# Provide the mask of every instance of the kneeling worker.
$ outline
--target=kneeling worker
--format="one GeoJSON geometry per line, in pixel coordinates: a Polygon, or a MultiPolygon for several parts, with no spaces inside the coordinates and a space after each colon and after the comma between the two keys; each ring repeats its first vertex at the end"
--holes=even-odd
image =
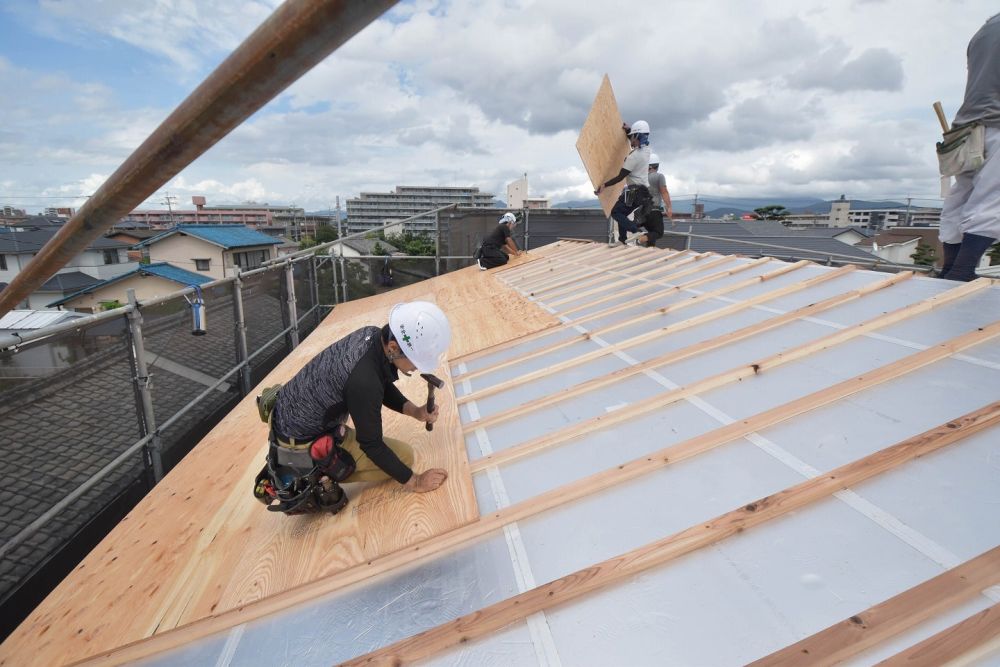
{"type": "MultiPolygon", "coordinates": [[[[417,301],[393,306],[386,326],[365,326],[329,346],[305,365],[290,381],[279,388],[267,414],[272,428],[268,464],[257,480],[254,494],[272,510],[293,514],[318,511],[337,512],[347,504],[347,497],[338,484],[396,479],[407,490],[421,493],[437,489],[447,478],[446,470],[434,468],[417,473],[412,470],[415,455],[410,444],[383,436],[381,411],[384,406],[430,425],[437,420],[438,407],[419,406],[407,399],[394,384],[400,371],[407,375],[416,370],[428,374],[440,365],[451,341],[450,323],[444,313],[434,303],[417,301]],[[354,429],[345,427],[348,416],[353,420],[354,429]]],[[[259,401],[266,399],[269,387],[259,401]]]]}
{"type": "Polygon", "coordinates": [[[476,255],[477,263],[481,271],[505,265],[508,261],[510,253],[516,256],[521,254],[512,237],[512,232],[517,223],[517,218],[513,213],[508,212],[499,218],[497,227],[485,237],[476,255]]]}

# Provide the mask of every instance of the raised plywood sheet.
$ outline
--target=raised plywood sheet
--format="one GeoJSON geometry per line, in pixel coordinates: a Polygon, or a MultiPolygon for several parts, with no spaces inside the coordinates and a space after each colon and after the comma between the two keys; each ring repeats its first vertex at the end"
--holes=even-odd
{"type": "MultiPolygon", "coordinates": [[[[620,172],[623,162],[629,151],[629,144],[622,131],[623,121],[619,111],[609,77],[605,74],[593,104],[579,135],[576,146],[594,188],[612,178],[620,172]]],[[[624,187],[624,181],[601,192],[599,199],[605,215],[610,216],[611,210],[624,187]]]]}
{"type": "MultiPolygon", "coordinates": [[[[759,659],[915,587],[1000,545],[1000,524],[982,519],[1000,500],[1000,408],[1000,288],[986,280],[968,284],[810,264],[701,256],[590,244],[567,245],[495,274],[499,296],[532,299],[562,322],[491,345],[472,345],[450,365],[480,518],[317,581],[307,593],[283,592],[109,654],[99,665],[152,656],[153,665],[216,664],[249,659],[295,665],[406,663],[423,657],[435,664],[741,664],[759,659]],[[655,287],[638,298],[610,279],[603,290],[588,286],[590,309],[565,298],[559,273],[581,265],[600,275],[655,287]],[[351,623],[334,627],[313,621],[349,609],[351,623]],[[664,265],[644,259],[662,253],[664,265]]],[[[950,608],[872,648],[895,654],[999,601],[1000,590],[974,591],[974,607],[950,608]]],[[[823,658],[810,654],[789,664],[813,664],[823,658]]]]}
{"type": "MultiPolygon", "coordinates": [[[[70,662],[274,595],[470,522],[478,516],[463,446],[447,368],[441,372],[449,387],[438,395],[443,416],[430,434],[420,423],[385,409],[385,433],[412,442],[417,452],[417,468],[444,467],[451,475],[441,490],[427,494],[407,494],[394,482],[349,490],[351,504],[338,516],[287,517],[266,511],[252,498],[252,480],[264,462],[266,427],[257,419],[254,396],[246,397],[113,531],[0,647],[0,665],[55,665],[70,662]]],[[[425,299],[437,302],[449,315],[454,330],[450,356],[456,356],[555,324],[555,320],[537,306],[499,290],[494,273],[472,268],[339,307],[263,381],[262,385],[284,381],[331,342],[362,326],[383,324],[392,305],[403,300],[425,299]]],[[[405,395],[420,404],[426,397],[426,384],[419,377],[401,378],[398,385],[405,395]]],[[[514,259],[511,266],[539,263],[555,246],[514,259]]]]}

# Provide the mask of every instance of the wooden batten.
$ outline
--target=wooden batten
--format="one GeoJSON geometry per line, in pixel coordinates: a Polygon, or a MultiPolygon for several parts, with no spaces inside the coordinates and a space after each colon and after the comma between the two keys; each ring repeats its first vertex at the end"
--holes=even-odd
{"type": "Polygon", "coordinates": [[[569,261],[565,262],[561,272],[556,276],[549,276],[537,281],[519,284],[517,289],[535,294],[559,288],[579,282],[587,282],[601,278],[603,274],[616,270],[621,270],[650,260],[652,255],[653,261],[665,259],[661,251],[639,250],[633,250],[625,254],[617,255],[602,261],[589,262],[569,261]]]}
{"type": "MultiPolygon", "coordinates": [[[[814,665],[833,665],[849,659],[971,599],[985,589],[1000,583],[1000,547],[995,547],[979,556],[818,632],[752,663],[747,667],[810,667],[814,665]]],[[[941,665],[944,661],[930,664],[941,665]]]]}
{"type": "Polygon", "coordinates": [[[141,658],[311,600],[399,567],[420,562],[498,530],[503,526],[587,497],[606,489],[691,458],[747,435],[776,425],[891,380],[984,341],[1000,333],[975,331],[846,380],[795,400],[692,438],[497,511],[465,526],[353,567],[330,577],[285,591],[189,625],[107,653],[97,664],[113,664],[141,658]]]}
{"type": "Polygon", "coordinates": [[[875,667],[938,667],[945,665],[973,664],[980,660],[1000,653],[1000,605],[994,605],[975,614],[908,649],[879,663],[875,667]]]}
{"type": "MultiPolygon", "coordinates": [[[[949,301],[964,297],[990,285],[989,279],[979,279],[956,287],[948,291],[873,318],[763,359],[725,371],[682,387],[664,392],[618,410],[576,423],[554,432],[524,442],[494,454],[491,462],[486,463],[484,459],[475,459],[471,465],[472,472],[478,472],[492,465],[501,465],[522,457],[561,444],[585,434],[636,418],[653,410],[707,391],[746,379],[852,339],[924,312],[949,301]]],[[[1000,332],[1000,321],[995,325],[1000,332]]]]}
{"type": "MultiPolygon", "coordinates": [[[[467,433],[502,422],[611,384],[654,368],[695,356],[770,330],[792,321],[812,316],[849,301],[897,284],[908,276],[904,274],[896,274],[889,278],[862,289],[840,294],[829,298],[716,337],[656,357],[646,361],[547,395],[498,413],[463,423],[463,431],[467,433]]],[[[494,390],[499,386],[504,391],[541,377],[560,372],[590,360],[632,347],[631,341],[627,340],[577,358],[549,366],[528,376],[523,376],[459,398],[460,404],[500,392],[494,390]]]]}
{"type": "MultiPolygon", "coordinates": [[[[516,358],[503,361],[490,366],[474,370],[460,375],[459,380],[472,379],[524,361],[542,356],[585,340],[651,319],[659,318],[691,306],[747,287],[767,279],[793,271],[809,263],[803,261],[792,264],[788,264],[773,272],[736,283],[691,297],[687,300],[667,305],[587,332],[572,338],[557,342],[524,354],[516,358]]],[[[586,316],[563,326],[577,326],[582,323],[634,307],[639,304],[659,299],[671,291],[680,291],[729,276],[748,267],[745,266],[712,274],[677,285],[661,293],[609,308],[586,316]]]]}
{"type": "Polygon", "coordinates": [[[622,289],[623,285],[640,277],[651,281],[662,273],[673,270],[673,266],[668,263],[690,254],[689,250],[677,253],[673,253],[667,258],[659,261],[665,262],[663,266],[648,268],[641,274],[602,283],[595,287],[581,290],[567,290],[567,296],[553,294],[547,295],[545,302],[548,307],[556,309],[562,304],[583,299],[588,299],[587,305],[591,306],[596,305],[597,301],[590,298],[596,295],[607,292],[612,292],[605,296],[604,300],[611,299],[617,296],[630,294],[635,291],[648,288],[649,284],[645,282],[637,286],[622,289]]]}
{"type": "Polygon", "coordinates": [[[621,582],[690,553],[789,513],[920,457],[932,453],[992,426],[1000,423],[1000,401],[807,481],[747,504],[720,516],[645,546],[606,560],[462,617],[343,664],[348,665],[401,664],[431,657],[448,648],[480,638],[538,612],[573,601],[587,594],[621,582]]]}
{"type": "Polygon", "coordinates": [[[580,294],[590,290],[594,284],[601,284],[600,289],[608,289],[608,285],[620,285],[629,280],[633,280],[644,275],[653,265],[668,262],[674,254],[655,250],[645,252],[646,256],[635,258],[626,264],[619,265],[609,270],[601,270],[582,280],[576,279],[567,280],[561,285],[555,285],[533,290],[531,295],[541,300],[543,292],[545,302],[550,305],[553,299],[566,294],[580,294]],[[642,274],[632,273],[640,269],[644,270],[642,274]]]}

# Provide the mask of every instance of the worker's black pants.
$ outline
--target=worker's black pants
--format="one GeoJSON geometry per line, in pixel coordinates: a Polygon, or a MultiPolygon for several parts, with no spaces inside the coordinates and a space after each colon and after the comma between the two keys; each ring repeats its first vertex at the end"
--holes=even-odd
{"type": "Polygon", "coordinates": [[[508,255],[501,249],[493,245],[482,245],[480,252],[479,261],[481,265],[488,269],[505,265],[508,261],[508,255]]]}
{"type": "MultiPolygon", "coordinates": [[[[640,231],[639,227],[643,225],[645,219],[642,214],[650,200],[648,188],[641,186],[627,186],[622,192],[611,211],[611,216],[616,222],[618,226],[618,238],[620,242],[625,243],[629,232],[636,233],[640,231]],[[635,212],[632,220],[627,216],[635,212]]],[[[662,224],[660,234],[662,236],[662,224]]]]}
{"type": "Polygon", "coordinates": [[[644,225],[646,232],[646,247],[655,247],[656,240],[662,237],[664,233],[664,229],[663,212],[656,207],[646,216],[644,225]]]}

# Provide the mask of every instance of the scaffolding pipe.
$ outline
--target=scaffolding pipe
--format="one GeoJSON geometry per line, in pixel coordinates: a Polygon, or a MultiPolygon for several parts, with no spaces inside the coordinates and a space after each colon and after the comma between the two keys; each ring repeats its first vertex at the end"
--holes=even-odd
{"type": "Polygon", "coordinates": [[[133,359],[133,367],[136,372],[133,381],[139,394],[142,411],[142,434],[153,436],[149,442],[148,451],[155,484],[161,481],[164,473],[161,452],[161,444],[158,436],[151,392],[151,381],[146,360],[142,327],[142,316],[137,303],[134,289],[127,289],[127,297],[131,308],[128,314],[128,319],[132,342],[130,349],[133,359]]]}
{"type": "Polygon", "coordinates": [[[236,341],[237,345],[237,361],[241,369],[239,379],[242,395],[246,396],[252,391],[252,384],[248,365],[248,354],[247,333],[242,289],[243,283],[238,267],[233,283],[233,297],[236,341]]]}
{"type": "Polygon", "coordinates": [[[296,302],[294,270],[292,262],[288,261],[285,270],[286,296],[287,314],[291,329],[289,336],[290,350],[298,347],[299,343],[298,320],[296,302]]]}
{"type": "Polygon", "coordinates": [[[0,317],[13,309],[108,229],[240,124],[345,42],[395,4],[397,0],[287,0],[187,97],[86,202],[0,294],[0,317]]]}

